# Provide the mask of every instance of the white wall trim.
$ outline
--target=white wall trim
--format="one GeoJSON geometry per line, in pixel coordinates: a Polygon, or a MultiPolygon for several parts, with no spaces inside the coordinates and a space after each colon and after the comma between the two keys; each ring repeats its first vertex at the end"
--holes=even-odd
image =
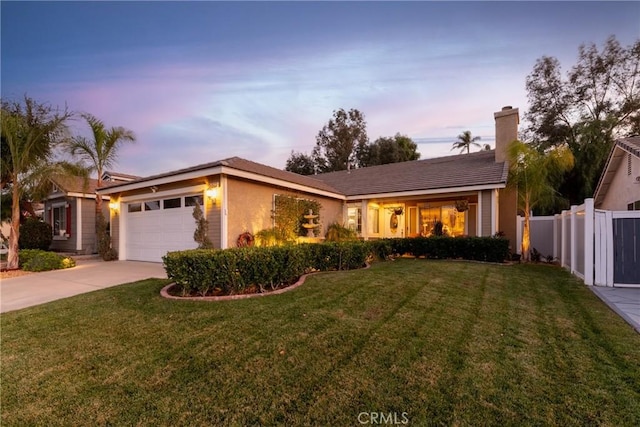
{"type": "Polygon", "coordinates": [[[176,189],[154,192],[156,193],[151,192],[143,194],[132,195],[128,196],[121,197],[119,200],[124,203],[134,201],[139,201],[161,199],[163,198],[191,193],[198,193],[203,192],[207,187],[206,183],[200,185],[177,188],[176,189]]]}
{"type": "Polygon", "coordinates": [[[491,191],[491,236],[494,236],[497,231],[498,215],[497,193],[498,189],[491,191]]]}
{"type": "Polygon", "coordinates": [[[478,201],[477,206],[477,214],[476,216],[477,228],[476,232],[477,236],[481,237],[483,236],[482,227],[482,219],[483,215],[482,206],[482,191],[478,191],[477,196],[478,201]]]}
{"type": "Polygon", "coordinates": [[[221,215],[221,240],[220,244],[222,249],[226,249],[228,246],[228,190],[227,179],[226,175],[221,175],[220,180],[220,184],[222,188],[222,192],[221,215]]]}
{"type": "MultiPolygon", "coordinates": [[[[72,197],[90,199],[96,199],[96,194],[71,192],[67,193],[54,193],[47,196],[46,200],[51,200],[66,197],[72,197]]],[[[109,200],[110,198],[111,197],[104,195],[106,196],[102,196],[102,200],[109,200]]]]}
{"type": "Polygon", "coordinates": [[[450,194],[453,196],[458,194],[455,193],[470,192],[485,190],[491,190],[505,188],[505,184],[488,184],[486,185],[471,186],[465,187],[445,188],[421,190],[406,191],[385,193],[377,193],[358,195],[347,196],[346,201],[354,201],[364,199],[378,199],[385,198],[408,197],[427,195],[438,195],[442,194],[445,195],[450,194]]]}
{"type": "Polygon", "coordinates": [[[76,236],[76,251],[82,251],[82,199],[76,199],[76,229],[77,227],[76,236]]]}
{"type": "Polygon", "coordinates": [[[118,222],[119,220],[119,243],[118,248],[119,256],[119,260],[126,260],[127,258],[126,248],[127,240],[127,227],[128,207],[128,203],[122,203],[121,201],[119,208],[120,212],[118,222]]]}

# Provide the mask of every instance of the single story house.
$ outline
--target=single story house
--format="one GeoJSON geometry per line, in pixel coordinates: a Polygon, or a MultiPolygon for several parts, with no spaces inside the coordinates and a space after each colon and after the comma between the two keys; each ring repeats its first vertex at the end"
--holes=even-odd
{"type": "Polygon", "coordinates": [[[626,210],[640,210],[640,135],[616,140],[611,150],[598,184],[594,194],[594,205],[597,209],[621,211],[626,210]]]}
{"type": "MultiPolygon", "coordinates": [[[[96,192],[98,181],[94,179],[87,179],[80,177],[55,176],[51,178],[52,190],[44,202],[43,220],[51,225],[53,233],[52,250],[63,252],[74,252],[80,254],[89,254],[97,252],[95,227],[96,223],[96,192]]],[[[106,171],[103,175],[103,182],[108,183],[126,182],[140,178],[136,176],[106,171]]],[[[102,209],[105,219],[109,217],[109,196],[102,196],[103,203],[102,209]]]]}
{"type": "Polygon", "coordinates": [[[113,244],[118,251],[120,259],[159,262],[167,251],[196,248],[194,240],[195,222],[192,215],[195,204],[201,205],[209,225],[209,237],[217,248],[235,247],[239,234],[247,232],[255,233],[273,226],[272,212],[277,196],[285,195],[320,202],[321,235],[325,234],[328,225],[335,222],[353,227],[363,239],[429,235],[439,220],[450,235],[490,236],[502,231],[512,242],[516,242],[516,199],[514,191],[506,187],[508,171],[505,154],[507,144],[516,139],[519,117],[518,108],[506,107],[494,114],[496,129],[496,150],[356,169],[311,176],[303,176],[236,157],[107,186],[97,190],[101,196],[110,198],[110,228],[113,244]]]}

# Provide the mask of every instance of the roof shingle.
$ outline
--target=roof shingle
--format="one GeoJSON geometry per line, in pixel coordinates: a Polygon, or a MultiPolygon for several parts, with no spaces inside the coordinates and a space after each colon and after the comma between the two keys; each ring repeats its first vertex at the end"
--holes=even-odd
{"type": "Polygon", "coordinates": [[[475,153],[455,155],[445,157],[389,164],[345,171],[334,172],[316,175],[316,178],[336,188],[348,196],[451,188],[492,184],[505,184],[508,170],[504,162],[496,163],[494,149],[475,153]]]}

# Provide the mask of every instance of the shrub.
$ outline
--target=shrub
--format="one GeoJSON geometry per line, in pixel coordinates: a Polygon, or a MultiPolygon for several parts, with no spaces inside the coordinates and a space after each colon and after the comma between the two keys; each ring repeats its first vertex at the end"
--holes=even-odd
{"type": "Polygon", "coordinates": [[[344,270],[363,267],[369,252],[369,246],[363,242],[341,242],[337,243],[309,244],[265,247],[234,248],[222,250],[194,250],[171,252],[164,256],[163,260],[168,277],[181,286],[184,295],[198,294],[203,296],[217,291],[223,294],[237,294],[246,292],[248,288],[254,287],[262,291],[275,289],[292,284],[303,274],[311,271],[344,270]]]}
{"type": "Polygon", "coordinates": [[[63,256],[62,255],[37,249],[26,249],[19,252],[19,265],[22,270],[36,272],[68,268],[75,267],[76,263],[72,258],[63,256]]]}
{"type": "Polygon", "coordinates": [[[207,220],[204,216],[204,213],[197,202],[194,207],[192,215],[196,223],[196,229],[193,236],[196,243],[198,243],[198,249],[208,249],[213,248],[213,244],[208,236],[208,229],[209,225],[207,220]]]}
{"type": "Polygon", "coordinates": [[[44,222],[34,218],[29,218],[20,226],[19,247],[21,249],[39,249],[44,251],[48,250],[52,242],[52,229],[50,225],[44,222]]]}
{"type": "Polygon", "coordinates": [[[326,241],[330,242],[332,241],[334,242],[352,240],[358,240],[358,235],[356,231],[343,226],[337,223],[333,223],[328,226],[327,232],[325,236],[326,241]]]}
{"type": "Polygon", "coordinates": [[[384,239],[369,241],[370,250],[375,258],[382,260],[406,254],[431,259],[462,259],[492,262],[504,262],[509,257],[508,240],[503,238],[489,237],[461,237],[431,236],[427,237],[384,239]]]}
{"type": "Polygon", "coordinates": [[[288,239],[287,234],[280,228],[272,228],[261,230],[256,233],[255,237],[257,241],[257,246],[265,246],[267,247],[272,246],[276,246],[284,244],[293,243],[293,241],[288,239]]]}
{"type": "Polygon", "coordinates": [[[108,227],[108,223],[101,212],[98,212],[96,219],[96,227],[97,231],[96,235],[97,239],[97,247],[98,253],[104,261],[113,261],[118,259],[118,254],[116,250],[112,247],[112,240],[107,228],[108,227]]]}

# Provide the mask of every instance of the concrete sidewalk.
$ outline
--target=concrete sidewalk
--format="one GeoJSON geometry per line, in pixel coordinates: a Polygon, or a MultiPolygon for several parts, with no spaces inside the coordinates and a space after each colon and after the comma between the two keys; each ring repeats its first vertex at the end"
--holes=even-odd
{"type": "Polygon", "coordinates": [[[622,288],[608,287],[590,286],[590,289],[615,312],[626,321],[640,334],[640,288],[622,288]]]}
{"type": "Polygon", "coordinates": [[[16,310],[96,290],[149,278],[167,278],[166,273],[162,264],[157,263],[130,261],[123,261],[107,262],[92,260],[88,261],[80,261],[75,268],[37,273],[2,280],[0,284],[0,313],[16,310]]]}

